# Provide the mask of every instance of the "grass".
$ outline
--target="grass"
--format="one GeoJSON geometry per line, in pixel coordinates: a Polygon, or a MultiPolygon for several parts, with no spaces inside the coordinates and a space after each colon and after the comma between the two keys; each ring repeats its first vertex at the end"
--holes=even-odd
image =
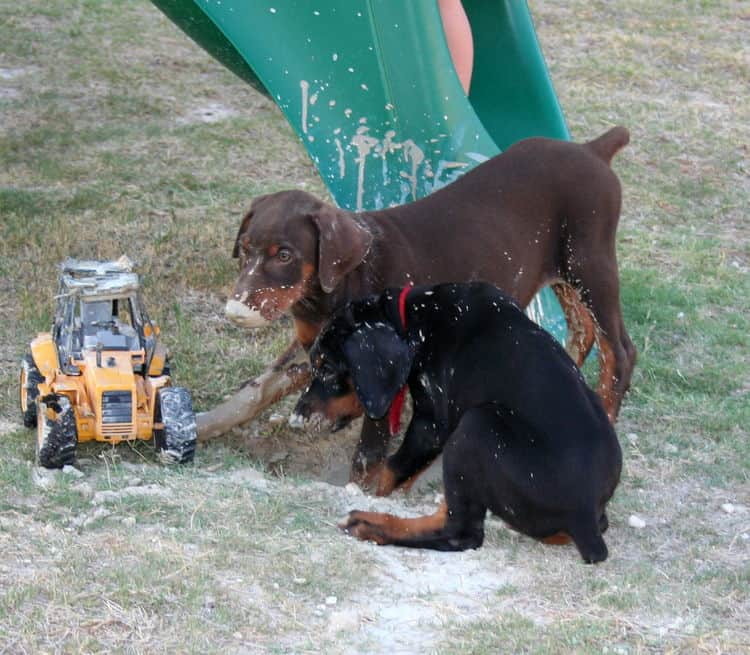
{"type": "Polygon", "coordinates": [[[344,511],[357,506],[416,513],[434,507],[430,489],[393,501],[364,497],[315,481],[349,460],[353,437],[300,435],[269,418],[288,411],[290,401],[199,451],[194,465],[175,470],[158,467],[148,443],[111,449],[87,443],[79,449],[80,478],[63,474],[43,477],[34,469],[32,435],[21,427],[16,405],[18,364],[35,332],[49,329],[57,264],[67,256],[110,258],[128,252],[140,264],[149,312],[157,320],[172,352],[176,379],[191,389],[196,407],[206,410],[267,365],[289,340],[289,326],[247,334],[224,321],[222,309],[236,271],[230,252],[239,221],[254,195],[295,186],[324,196],[327,192],[276,106],[220,67],[146,2],[71,0],[0,2],[0,354],[0,652],[182,652],[749,653],[750,472],[750,228],[745,215],[750,189],[749,10],[739,0],[667,2],[555,0],[530,3],[557,92],[575,139],[591,139],[615,123],[629,126],[632,142],[613,162],[625,190],[618,249],[625,323],[639,351],[637,369],[617,427],[626,457],[623,480],[610,509],[609,560],[602,567],[584,567],[570,548],[544,548],[490,521],[484,548],[464,554],[416,553],[352,543],[333,527],[344,511]],[[228,111],[222,121],[202,122],[202,109],[219,104],[228,111]],[[628,526],[633,513],[646,520],[643,530],[628,526]]]}

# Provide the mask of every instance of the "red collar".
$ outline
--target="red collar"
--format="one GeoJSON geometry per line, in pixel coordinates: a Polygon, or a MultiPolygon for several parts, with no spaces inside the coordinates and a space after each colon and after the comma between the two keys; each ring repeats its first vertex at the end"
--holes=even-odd
{"type": "Polygon", "coordinates": [[[405,331],[407,327],[406,322],[406,300],[409,293],[413,289],[413,285],[411,282],[409,285],[404,287],[401,291],[398,300],[398,304],[399,314],[402,326],[405,331]]]}
{"type": "MultiPolygon", "coordinates": [[[[397,393],[393,400],[388,414],[389,428],[391,436],[396,435],[400,428],[400,422],[408,384],[405,384],[397,393]]],[[[405,332],[407,328],[406,319],[406,301],[408,294],[414,286],[412,282],[401,290],[398,300],[399,315],[403,329],[405,332]]]]}

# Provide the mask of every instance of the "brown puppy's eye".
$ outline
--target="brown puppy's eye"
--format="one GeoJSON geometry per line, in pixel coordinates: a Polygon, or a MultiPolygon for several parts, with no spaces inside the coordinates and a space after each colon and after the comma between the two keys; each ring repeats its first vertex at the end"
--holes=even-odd
{"type": "Polygon", "coordinates": [[[292,258],[292,253],[288,249],[280,248],[276,256],[279,262],[284,263],[289,263],[292,258]]]}

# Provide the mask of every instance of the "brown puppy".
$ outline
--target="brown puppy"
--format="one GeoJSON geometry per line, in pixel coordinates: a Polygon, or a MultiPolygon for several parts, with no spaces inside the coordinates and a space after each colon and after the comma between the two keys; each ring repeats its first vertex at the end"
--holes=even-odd
{"type": "MultiPolygon", "coordinates": [[[[636,352],[622,321],[615,242],[621,203],[621,187],[610,166],[611,159],[629,140],[627,129],[617,126],[591,142],[580,144],[543,138],[525,139],[429,196],[409,204],[378,211],[355,213],[340,210],[303,191],[285,191],[256,198],[241,224],[232,255],[240,259],[240,274],[226,308],[227,317],[241,325],[255,328],[290,312],[300,343],[308,349],[333,310],[351,300],[394,286],[480,280],[495,284],[525,307],[543,286],[551,284],[565,312],[569,327],[568,352],[580,366],[596,340],[600,351],[599,392],[610,420],[614,421],[631,378],[636,352]]],[[[371,481],[383,459],[388,437],[387,423],[366,420],[354,462],[353,479],[371,481]]]]}

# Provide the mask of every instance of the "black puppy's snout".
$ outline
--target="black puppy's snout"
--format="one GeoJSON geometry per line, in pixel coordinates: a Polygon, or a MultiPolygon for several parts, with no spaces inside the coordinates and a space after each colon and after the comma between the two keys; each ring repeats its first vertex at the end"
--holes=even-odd
{"type": "Polygon", "coordinates": [[[297,402],[292,413],[289,418],[289,425],[294,428],[301,429],[305,427],[309,420],[312,413],[312,406],[308,396],[309,386],[297,402]]]}
{"type": "Polygon", "coordinates": [[[313,416],[323,412],[324,407],[321,382],[314,377],[298,400],[293,411],[292,417],[290,421],[293,427],[301,427],[305,424],[310,421],[313,416]]]}
{"type": "Polygon", "coordinates": [[[309,395],[310,387],[308,386],[298,400],[293,410],[294,414],[306,420],[309,419],[312,412],[312,403],[310,402],[309,395]]]}
{"type": "Polygon", "coordinates": [[[296,403],[294,410],[289,420],[290,426],[299,429],[305,429],[312,432],[320,432],[330,427],[325,416],[325,404],[320,395],[321,387],[320,382],[314,379],[296,403]]]}

